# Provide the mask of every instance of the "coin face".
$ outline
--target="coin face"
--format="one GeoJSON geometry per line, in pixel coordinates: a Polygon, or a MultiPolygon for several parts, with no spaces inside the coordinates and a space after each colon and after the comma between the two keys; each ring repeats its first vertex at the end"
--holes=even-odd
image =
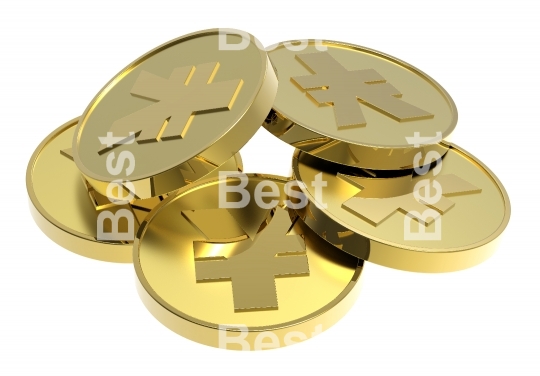
{"type": "Polygon", "coordinates": [[[451,133],[457,123],[457,111],[452,99],[440,85],[420,70],[394,57],[367,48],[339,42],[326,41],[320,42],[310,41],[300,46],[294,46],[294,42],[285,42],[268,48],[270,59],[278,72],[279,88],[273,107],[273,112],[265,122],[265,127],[276,136],[296,147],[324,159],[338,163],[372,169],[406,169],[413,165],[412,145],[406,140],[417,133],[431,140],[425,143],[427,149],[442,151],[442,147],[436,144],[451,133]]]}
{"type": "Polygon", "coordinates": [[[148,198],[172,191],[186,184],[182,170],[197,170],[192,164],[202,165],[195,180],[232,157],[254,134],[269,111],[277,90],[277,80],[265,52],[258,47],[254,37],[243,32],[216,30],[198,32],[175,39],[147,53],[124,69],[108,83],[92,101],[82,116],[73,141],[74,158],[77,166],[96,190],[104,194],[108,183],[119,178],[129,180],[137,198],[148,198]],[[222,37],[230,44],[243,45],[242,49],[223,49],[222,37]],[[125,174],[122,170],[121,160],[128,166],[125,174]]]}
{"type": "MultiPolygon", "coordinates": [[[[107,215],[107,212],[114,216],[120,211],[129,212],[133,221],[119,221],[118,231],[122,233],[132,232],[132,240],[140,224],[153,207],[161,201],[160,197],[142,200],[137,200],[119,205],[98,193],[85,181],[72,159],[71,145],[78,118],[75,118],[56,129],[38,146],[31,158],[28,166],[26,180],[32,214],[40,229],[49,237],[64,248],[81,255],[95,259],[114,262],[132,262],[132,241],[113,240],[100,239],[99,232],[100,223],[105,234],[111,231],[112,222],[99,219],[101,214],[107,215]]],[[[242,164],[238,154],[220,167],[228,171],[242,169],[242,164]]]]}
{"type": "MultiPolygon", "coordinates": [[[[251,198],[244,207],[226,208],[219,202],[220,190],[229,185],[238,185],[240,179],[232,177],[205,181],[182,189],[165,201],[153,211],[139,232],[134,247],[135,266],[139,282],[139,292],[147,308],[167,327],[183,336],[202,344],[229,349],[252,350],[284,346],[304,340],[326,329],[343,316],[354,300],[357,289],[354,290],[362,269],[362,261],[343,252],[324,241],[300,221],[291,218],[284,204],[284,187],[286,180],[280,177],[248,174],[244,191],[253,199],[260,184],[274,185],[276,195],[262,200],[272,207],[271,198],[279,204],[272,208],[264,208],[251,198]]],[[[239,202],[244,193],[226,192],[221,195],[231,202],[239,202]]],[[[267,186],[263,191],[271,196],[267,186]]]]}
{"type": "Polygon", "coordinates": [[[311,203],[299,213],[308,226],[331,243],[345,251],[362,259],[386,266],[409,271],[432,272],[454,271],[476,265],[490,256],[495,249],[496,240],[508,223],[510,214],[510,204],[506,191],[492,172],[473,156],[453,144],[446,144],[449,150],[439,164],[430,170],[423,168],[414,173],[408,172],[392,175],[374,171],[364,171],[330,163],[298,150],[293,159],[293,170],[295,177],[303,182],[301,187],[311,203]],[[327,184],[318,193],[311,182],[319,181],[327,184]]]}

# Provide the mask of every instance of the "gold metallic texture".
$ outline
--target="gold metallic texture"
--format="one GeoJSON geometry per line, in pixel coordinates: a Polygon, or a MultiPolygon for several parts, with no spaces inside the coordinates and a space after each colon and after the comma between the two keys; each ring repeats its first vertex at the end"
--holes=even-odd
{"type": "Polygon", "coordinates": [[[169,193],[202,177],[234,156],[259,128],[271,107],[277,91],[277,79],[265,51],[260,49],[255,38],[245,32],[227,30],[228,43],[243,43],[246,34],[250,40],[243,49],[229,50],[220,48],[220,30],[212,29],[185,35],[156,48],[130,64],[114,77],[95,97],[82,115],[73,140],[73,156],[78,168],[97,192],[106,195],[108,185],[119,178],[130,181],[122,187],[137,199],[144,199],[169,193]],[[107,168],[106,159],[120,160],[122,152],[130,152],[135,162],[132,170],[116,175],[107,168]]]}
{"type": "MultiPolygon", "coordinates": [[[[219,205],[219,191],[226,185],[238,185],[238,178],[230,176],[225,179],[208,179],[181,189],[154,209],[139,231],[134,246],[134,264],[138,278],[140,296],[151,313],[168,328],[189,339],[210,346],[240,350],[251,350],[280,347],[304,340],[329,327],[345,314],[353,302],[358,290],[356,287],[364,262],[341,251],[318,236],[285,206],[284,178],[269,175],[249,174],[246,189],[252,199],[258,184],[268,180],[280,188],[275,198],[279,204],[272,209],[262,209],[253,199],[243,208],[224,208],[219,205]]],[[[227,192],[228,201],[238,202],[238,192],[227,192]]]]}
{"type": "Polygon", "coordinates": [[[378,170],[399,170],[412,168],[414,156],[418,150],[407,141],[407,137],[412,137],[417,133],[430,139],[420,146],[424,153],[433,150],[442,155],[448,150],[439,141],[448,137],[455,127],[457,120],[457,110],[453,101],[446,91],[434,80],[413,66],[389,55],[363,47],[339,42],[310,40],[301,51],[290,47],[295,42],[285,42],[267,48],[269,57],[277,72],[279,81],[279,89],[271,112],[264,123],[265,128],[282,140],[301,150],[326,160],[350,166],[378,170]]]}
{"type": "Polygon", "coordinates": [[[492,172],[475,157],[453,144],[447,143],[448,152],[436,166],[419,175],[412,170],[399,172],[369,171],[347,167],[326,161],[297,150],[293,159],[293,173],[295,178],[302,182],[300,186],[308,198],[309,205],[297,211],[306,224],[326,240],[348,253],[367,261],[398,269],[421,272],[447,272],[471,267],[487,259],[495,250],[498,238],[508,223],[510,215],[510,202],[504,187],[492,172]],[[318,179],[327,185],[321,188],[318,198],[312,182],[318,179]],[[440,189],[439,200],[432,200],[440,189]]]}
{"type": "MultiPolygon", "coordinates": [[[[130,211],[134,219],[132,231],[135,234],[140,224],[155,205],[162,201],[163,196],[142,200],[137,200],[119,205],[97,192],[86,182],[73,161],[70,147],[75,129],[79,118],[75,118],[61,126],[44,139],[32,156],[27,167],[26,182],[32,215],[41,230],[56,243],[73,252],[91,258],[106,261],[127,263],[132,262],[132,241],[97,240],[97,216],[104,211],[109,211],[113,214],[122,209],[130,211]]],[[[242,170],[242,165],[239,153],[221,166],[210,173],[207,177],[216,176],[222,168],[227,171],[242,170]]],[[[126,232],[128,223],[120,220],[119,231],[126,232]]],[[[104,231],[110,231],[111,221],[104,221],[104,231]]]]}

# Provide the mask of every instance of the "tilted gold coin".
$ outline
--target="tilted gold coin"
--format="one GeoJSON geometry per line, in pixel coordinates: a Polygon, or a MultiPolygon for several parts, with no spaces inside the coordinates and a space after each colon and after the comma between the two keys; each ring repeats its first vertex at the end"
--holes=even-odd
{"type": "Polygon", "coordinates": [[[323,240],[300,221],[291,219],[285,205],[284,178],[265,175],[248,174],[241,185],[243,192],[227,192],[224,188],[242,183],[239,178],[230,176],[225,179],[206,180],[178,191],[154,209],[139,231],[134,246],[134,264],[138,278],[139,293],[145,305],[158,320],[170,329],[191,340],[210,346],[239,350],[255,350],[289,345],[306,339],[328,328],[345,314],[353,302],[358,290],[356,286],[361,273],[363,262],[339,250],[323,240]],[[230,202],[241,202],[246,193],[250,196],[245,207],[227,208],[220,204],[220,195],[230,202]],[[254,198],[264,201],[261,207],[254,198]],[[272,196],[263,198],[257,192],[267,195],[272,196]]]}
{"type": "Polygon", "coordinates": [[[454,144],[446,143],[448,151],[440,163],[428,170],[427,165],[417,170],[414,174],[410,171],[392,175],[384,172],[349,168],[322,160],[300,151],[296,151],[293,161],[293,173],[310,202],[308,206],[298,212],[308,226],[328,241],[351,255],[382,265],[403,270],[423,272],[443,272],[459,270],[478,264],[490,256],[496,248],[496,241],[508,223],[510,215],[510,202],[504,187],[492,172],[477,159],[454,144]]]}
{"type": "MultiPolygon", "coordinates": [[[[32,156],[27,167],[26,182],[32,215],[40,228],[48,237],[63,247],[78,254],[95,259],[114,262],[132,262],[132,242],[98,239],[100,222],[104,233],[109,233],[113,225],[111,220],[97,221],[101,213],[114,215],[122,209],[132,213],[133,222],[120,220],[117,230],[122,233],[132,232],[133,238],[140,224],[154,206],[161,201],[160,197],[123,203],[114,203],[94,190],[83,178],[72,159],[71,148],[74,131],[79,118],[75,118],[61,126],[44,139],[32,156]]],[[[242,166],[240,156],[236,155],[220,167],[226,170],[241,170],[242,166]]],[[[218,174],[219,169],[209,173],[208,178],[218,174]]]]}
{"type": "Polygon", "coordinates": [[[277,80],[266,53],[258,47],[256,39],[247,33],[231,30],[216,29],[203,31],[183,36],[156,48],[130,64],[111,80],[92,101],[82,116],[73,141],[73,155],[77,166],[95,190],[104,195],[111,182],[121,180],[125,192],[130,192],[140,199],[163,195],[186,185],[185,171],[192,171],[190,181],[196,180],[230,159],[257,131],[271,107],[277,90],[277,80]],[[236,49],[223,49],[223,40],[241,47],[236,49]]]}
{"type": "Polygon", "coordinates": [[[423,138],[422,147],[423,152],[436,151],[443,156],[447,149],[439,141],[447,137],[454,129],[457,121],[457,110],[453,101],[446,91],[430,77],[413,66],[389,55],[363,47],[339,42],[310,40],[302,43],[286,42],[267,48],[270,59],[278,74],[279,87],[272,111],[264,123],[265,128],[279,138],[295,147],[325,160],[351,166],[380,170],[396,170],[412,168],[417,150],[411,140],[415,135],[423,138]]]}

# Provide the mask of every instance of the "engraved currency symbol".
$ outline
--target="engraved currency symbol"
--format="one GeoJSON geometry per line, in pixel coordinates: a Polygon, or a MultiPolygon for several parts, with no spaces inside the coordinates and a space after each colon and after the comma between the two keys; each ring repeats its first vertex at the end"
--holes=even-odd
{"type": "Polygon", "coordinates": [[[389,83],[377,72],[373,69],[366,69],[349,71],[344,67],[327,52],[320,52],[316,53],[300,54],[295,55],[314,75],[292,77],[291,80],[303,89],[308,91],[307,95],[320,104],[328,104],[333,105],[338,130],[355,127],[362,127],[367,124],[359,102],[397,121],[401,122],[433,118],[434,115],[404,101],[400,99],[402,95],[394,86],[389,83]]]}
{"type": "Polygon", "coordinates": [[[130,132],[134,132],[137,137],[137,143],[143,143],[184,138],[196,114],[227,110],[231,109],[243,84],[243,80],[239,79],[219,82],[212,82],[220,66],[219,62],[213,62],[192,66],[175,68],[167,80],[146,71],[141,72],[131,90],[132,95],[155,103],[120,119],[113,123],[109,132],[126,135],[130,132]]]}
{"type": "MultiPolygon", "coordinates": [[[[277,207],[270,222],[253,240],[249,239],[236,242],[235,246],[243,248],[232,256],[226,257],[218,254],[223,244],[214,244],[213,249],[207,257],[196,257],[195,264],[197,282],[231,281],[233,293],[234,312],[268,310],[278,310],[278,303],[275,282],[275,277],[293,277],[309,275],[309,266],[304,244],[300,236],[293,233],[290,218],[285,210],[277,207]]],[[[207,246],[208,242],[193,242],[196,256],[198,246],[207,246]]]]}
{"type": "Polygon", "coordinates": [[[442,215],[453,207],[455,203],[447,197],[467,194],[480,193],[481,189],[453,174],[439,176],[435,179],[440,185],[442,189],[442,195],[436,203],[431,204],[415,198],[413,193],[409,193],[392,197],[373,197],[373,190],[381,190],[382,186],[377,187],[377,183],[370,184],[370,179],[360,179],[355,177],[342,174],[337,174],[341,179],[363,190],[342,204],[343,208],[351,212],[374,226],[378,225],[397,211],[410,214],[422,224],[427,225],[433,222],[436,218],[423,218],[413,213],[421,213],[428,208],[434,209],[438,213],[442,215]]]}

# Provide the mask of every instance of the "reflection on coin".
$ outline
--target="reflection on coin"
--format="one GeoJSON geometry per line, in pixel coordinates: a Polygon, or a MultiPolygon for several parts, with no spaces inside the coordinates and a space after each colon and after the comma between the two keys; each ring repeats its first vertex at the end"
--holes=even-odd
{"type": "MultiPolygon", "coordinates": [[[[191,340],[210,346],[240,350],[254,350],[284,346],[304,340],[328,328],[345,314],[353,302],[358,290],[356,286],[362,269],[363,262],[337,249],[319,237],[300,221],[291,220],[284,203],[284,178],[274,176],[248,174],[245,189],[252,199],[243,208],[223,208],[219,203],[219,191],[227,185],[238,185],[238,178],[207,180],[180,190],[154,209],[139,231],[134,246],[134,264],[138,278],[139,293],[146,306],[157,319],[170,329],[191,340]],[[264,209],[253,199],[257,185],[268,180],[279,189],[275,198],[278,207],[264,209]]],[[[228,202],[239,202],[241,197],[239,193],[224,192],[228,202]]],[[[267,197],[262,200],[267,204],[273,198],[267,197]]]]}
{"type": "Polygon", "coordinates": [[[257,131],[271,107],[277,90],[277,80],[265,51],[258,48],[256,39],[247,33],[231,30],[227,31],[228,44],[242,44],[242,49],[223,49],[220,42],[224,29],[215,29],[198,32],[180,37],[154,49],[132,63],[111,80],[92,101],[82,116],[73,141],[73,155],[77,166],[96,191],[105,195],[110,182],[120,179],[126,192],[130,192],[140,199],[163,195],[186,185],[185,170],[191,171],[191,181],[200,178],[232,157],[257,131]]]}
{"type": "MultiPolygon", "coordinates": [[[[32,214],[40,229],[54,241],[63,247],[78,254],[95,259],[114,262],[132,262],[132,242],[108,240],[98,240],[98,215],[107,211],[114,215],[120,210],[127,210],[133,214],[132,227],[128,229],[129,222],[120,220],[118,231],[123,233],[131,231],[135,234],[141,222],[155,205],[161,201],[160,197],[142,200],[138,200],[122,205],[113,204],[109,199],[95,191],[83,178],[72,159],[71,147],[74,131],[79,118],[75,118],[52,132],[37,148],[30,160],[27,170],[26,180],[32,214]]],[[[228,171],[242,169],[240,156],[238,155],[229,160],[217,170],[210,173],[208,177],[215,176],[221,168],[228,171]]],[[[111,231],[112,221],[103,222],[103,232],[111,231]]]]}
{"type": "Polygon", "coordinates": [[[497,239],[507,225],[510,215],[510,202],[504,187],[490,170],[474,157],[457,146],[447,143],[448,151],[440,164],[429,170],[424,168],[421,175],[404,172],[394,175],[381,172],[349,168],[322,160],[300,151],[296,151],[293,161],[293,172],[295,177],[302,182],[301,187],[311,203],[298,212],[308,226],[328,241],[351,255],[382,265],[398,269],[423,272],[445,272],[467,268],[482,262],[494,252],[497,239]],[[319,181],[319,193],[311,182],[319,181]]]}
{"type": "Polygon", "coordinates": [[[345,165],[378,170],[395,170],[411,168],[417,150],[407,141],[416,134],[425,138],[422,147],[423,152],[433,150],[444,156],[446,149],[439,141],[447,137],[453,130],[457,121],[457,110],[453,101],[446,91],[434,80],[416,68],[394,57],[363,47],[332,41],[308,41],[300,46],[285,42],[268,48],[270,59],[278,74],[279,87],[272,111],[264,123],[265,128],[279,138],[297,148],[323,159],[345,165]]]}

